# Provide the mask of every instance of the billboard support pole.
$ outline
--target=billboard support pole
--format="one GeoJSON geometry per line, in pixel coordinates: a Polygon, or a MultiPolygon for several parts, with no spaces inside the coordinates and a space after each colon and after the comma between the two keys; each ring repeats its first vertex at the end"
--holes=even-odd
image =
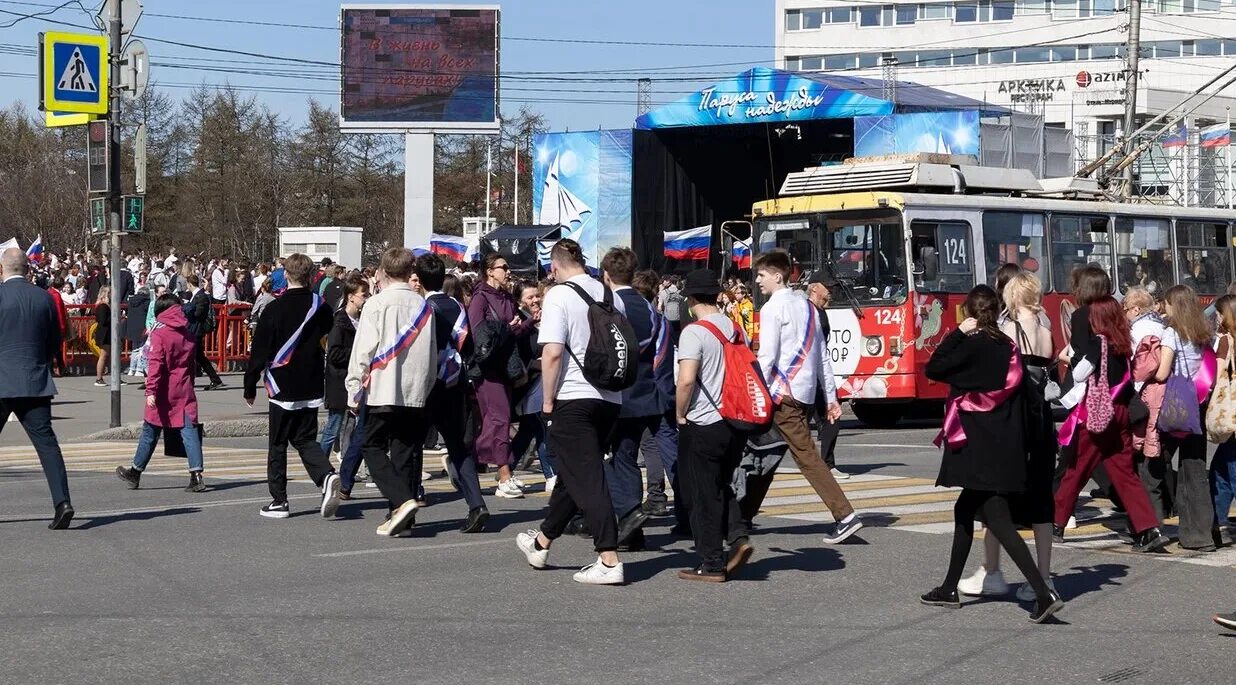
{"type": "Polygon", "coordinates": [[[405,159],[404,246],[408,247],[429,244],[434,222],[433,186],[434,176],[434,143],[435,135],[431,132],[406,132],[405,137],[405,159]]]}

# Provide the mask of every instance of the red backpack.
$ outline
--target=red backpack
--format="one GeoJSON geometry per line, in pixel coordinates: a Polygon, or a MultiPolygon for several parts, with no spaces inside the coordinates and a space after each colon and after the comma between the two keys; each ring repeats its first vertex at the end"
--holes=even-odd
{"type": "Polygon", "coordinates": [[[722,418],[735,430],[748,435],[757,435],[766,432],[772,424],[773,401],[755,355],[744,342],[740,333],[732,339],[723,334],[717,326],[707,321],[697,321],[694,325],[702,326],[713,334],[721,344],[724,355],[724,377],[718,411],[722,418]]]}

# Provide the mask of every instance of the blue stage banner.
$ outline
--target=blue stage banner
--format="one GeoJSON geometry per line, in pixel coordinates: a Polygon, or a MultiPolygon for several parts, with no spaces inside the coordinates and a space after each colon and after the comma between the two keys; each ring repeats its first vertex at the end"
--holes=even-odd
{"type": "Polygon", "coordinates": [[[636,128],[643,130],[670,127],[701,126],[795,121],[884,115],[893,112],[893,104],[879,98],[836,87],[786,71],[757,67],[728,80],[702,90],[683,99],[642,115],[636,121],[636,128]]]}
{"type": "Polygon", "coordinates": [[[631,245],[632,157],[633,134],[630,129],[542,134],[534,137],[533,206],[534,224],[564,227],[562,236],[579,241],[589,267],[599,268],[600,258],[608,248],[631,245]]]}
{"type": "Polygon", "coordinates": [[[854,121],[854,156],[864,157],[922,152],[980,156],[980,124],[978,111],[969,110],[902,114],[892,114],[884,116],[856,117],[854,121]]]}

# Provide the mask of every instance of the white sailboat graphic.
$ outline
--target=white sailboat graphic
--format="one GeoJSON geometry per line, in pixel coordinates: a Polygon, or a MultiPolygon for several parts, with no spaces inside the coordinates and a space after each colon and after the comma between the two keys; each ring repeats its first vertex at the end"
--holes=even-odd
{"type": "Polygon", "coordinates": [[[539,225],[561,226],[567,230],[563,237],[577,240],[588,217],[594,213],[590,207],[561,184],[559,177],[559,156],[556,155],[548,171],[544,185],[541,208],[537,221],[539,225]]]}

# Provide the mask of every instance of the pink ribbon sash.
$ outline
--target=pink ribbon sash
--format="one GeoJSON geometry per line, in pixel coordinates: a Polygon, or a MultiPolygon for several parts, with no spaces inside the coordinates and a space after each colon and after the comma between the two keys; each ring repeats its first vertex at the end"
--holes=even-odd
{"type": "Polygon", "coordinates": [[[1213,388],[1217,375],[1217,357],[1212,347],[1208,346],[1203,349],[1201,368],[1194,378],[1199,404],[1207,401],[1213,388]]]}
{"type": "MultiPolygon", "coordinates": [[[[1058,445],[1063,446],[1069,446],[1072,442],[1078,426],[1083,426],[1087,417],[1086,404],[1083,398],[1075,407],[1063,423],[1058,433],[1058,445]]],[[[1127,370],[1120,382],[1110,389],[1112,403],[1130,382],[1130,376],[1127,370]]]]}
{"type": "Polygon", "coordinates": [[[950,450],[959,450],[967,444],[967,438],[959,416],[962,411],[977,413],[989,412],[1008,401],[1020,386],[1023,374],[1022,364],[1018,349],[1015,344],[1012,348],[1009,366],[1004,387],[996,391],[972,392],[961,394],[950,399],[947,404],[943,427],[932,443],[938,448],[945,442],[950,450]]]}

